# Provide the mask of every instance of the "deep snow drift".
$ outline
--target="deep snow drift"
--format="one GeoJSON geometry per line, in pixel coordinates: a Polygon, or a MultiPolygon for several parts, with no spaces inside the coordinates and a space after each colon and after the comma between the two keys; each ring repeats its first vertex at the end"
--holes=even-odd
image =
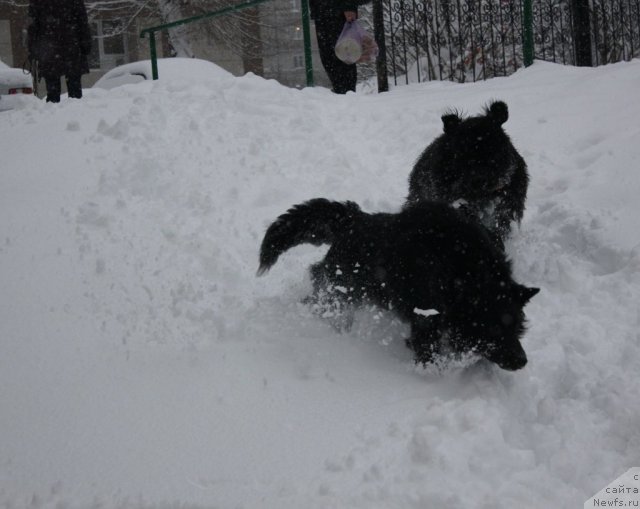
{"type": "Polygon", "coordinates": [[[292,90],[254,76],[236,78],[218,70],[197,84],[160,80],[110,90],[87,90],[85,99],[53,105],[31,100],[22,109],[0,114],[0,507],[67,508],[436,508],[574,508],[640,461],[640,133],[640,60],[594,69],[575,68],[539,63],[508,78],[473,84],[429,83],[398,88],[389,93],[336,96],[323,89],[292,90]],[[268,275],[256,278],[258,246],[267,225],[291,205],[316,196],[357,201],[366,211],[397,211],[407,194],[407,177],[416,157],[441,130],[440,115],[451,106],[475,115],[493,98],[507,101],[511,116],[505,127],[530,167],[531,183],[524,220],[507,246],[518,282],[543,289],[526,308],[530,326],[523,342],[530,364],[515,374],[481,362],[440,371],[416,369],[402,341],[407,327],[378,310],[363,310],[352,332],[340,336],[298,302],[311,289],[305,268],[322,257],[324,249],[304,245],[286,254],[268,275]]]}

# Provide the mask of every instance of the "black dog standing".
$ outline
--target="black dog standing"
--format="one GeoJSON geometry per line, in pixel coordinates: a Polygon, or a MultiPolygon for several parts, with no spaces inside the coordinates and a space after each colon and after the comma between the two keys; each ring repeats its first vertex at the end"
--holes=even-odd
{"type": "Polygon", "coordinates": [[[441,201],[459,206],[474,216],[487,228],[498,245],[502,247],[510,231],[511,222],[522,220],[529,180],[526,164],[501,126],[508,120],[508,107],[503,101],[495,101],[486,108],[483,115],[465,118],[456,113],[449,113],[442,117],[444,132],[427,147],[416,162],[409,178],[409,194],[407,200],[408,205],[430,200],[441,201]]]}
{"type": "Polygon", "coordinates": [[[270,225],[261,244],[259,276],[270,269],[282,253],[295,246],[306,243],[315,245],[330,244],[330,248],[323,260],[310,268],[314,291],[309,300],[322,315],[347,316],[361,303],[370,302],[393,311],[411,325],[411,335],[406,344],[415,352],[416,362],[428,363],[440,352],[441,338],[447,338],[450,348],[457,352],[476,352],[504,369],[517,370],[526,365],[527,357],[519,341],[525,330],[524,305],[540,290],[525,287],[512,280],[510,264],[503,251],[496,246],[482,226],[446,204],[426,202],[406,206],[399,214],[367,214],[354,203],[315,199],[293,207],[270,225]]]}

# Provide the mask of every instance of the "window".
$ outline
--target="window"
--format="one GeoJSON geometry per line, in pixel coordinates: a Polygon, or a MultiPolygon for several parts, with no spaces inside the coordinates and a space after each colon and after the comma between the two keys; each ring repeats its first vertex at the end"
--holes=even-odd
{"type": "Polygon", "coordinates": [[[91,24],[93,38],[92,49],[89,57],[90,67],[95,68],[110,69],[127,61],[128,52],[127,43],[127,34],[124,30],[120,21],[116,20],[97,20],[91,24]]]}
{"type": "Polygon", "coordinates": [[[103,39],[104,53],[110,55],[123,55],[125,52],[125,43],[123,30],[119,21],[106,20],[102,22],[102,35],[103,39]]]}
{"type": "Polygon", "coordinates": [[[296,55],[294,56],[294,60],[293,67],[296,68],[301,68],[305,67],[304,56],[302,55],[296,55]]]}

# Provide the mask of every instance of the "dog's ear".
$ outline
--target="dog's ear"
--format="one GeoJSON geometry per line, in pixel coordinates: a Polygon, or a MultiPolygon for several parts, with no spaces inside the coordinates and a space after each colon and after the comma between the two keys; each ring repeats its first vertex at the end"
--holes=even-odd
{"type": "Polygon", "coordinates": [[[516,295],[518,300],[523,306],[529,302],[535,295],[539,293],[540,288],[531,287],[527,287],[522,285],[516,285],[515,289],[516,291],[516,295]]]}
{"type": "Polygon", "coordinates": [[[507,104],[502,101],[495,101],[490,104],[486,110],[487,116],[491,118],[497,125],[502,125],[508,120],[509,116],[508,108],[507,104]]]}
{"type": "Polygon", "coordinates": [[[461,122],[461,117],[456,113],[453,112],[444,114],[441,118],[442,122],[443,122],[444,132],[448,134],[452,132],[461,122]]]}

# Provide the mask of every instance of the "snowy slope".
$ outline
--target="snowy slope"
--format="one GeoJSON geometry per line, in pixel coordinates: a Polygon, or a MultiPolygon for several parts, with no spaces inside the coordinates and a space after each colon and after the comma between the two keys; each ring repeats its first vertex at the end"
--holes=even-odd
{"type": "Polygon", "coordinates": [[[336,96],[323,89],[292,90],[254,76],[235,78],[221,71],[203,82],[147,82],[106,91],[88,90],[83,100],[51,105],[33,101],[20,110],[0,114],[0,466],[0,507],[67,508],[465,508],[574,508],[640,460],[640,233],[637,222],[640,212],[640,60],[596,69],[571,68],[539,63],[508,78],[473,84],[430,83],[398,88],[389,93],[336,96]],[[451,106],[475,115],[491,98],[507,101],[511,117],[505,127],[530,167],[531,182],[525,218],[508,246],[519,282],[543,289],[525,309],[531,323],[523,342],[530,364],[513,374],[482,363],[436,371],[416,369],[402,341],[407,327],[385,314],[363,309],[352,332],[340,336],[298,302],[311,289],[306,270],[325,250],[304,245],[285,254],[269,274],[256,278],[258,247],[267,225],[292,204],[317,196],[358,201],[366,211],[394,211],[402,205],[413,160],[441,130],[440,115],[451,106]]]}

